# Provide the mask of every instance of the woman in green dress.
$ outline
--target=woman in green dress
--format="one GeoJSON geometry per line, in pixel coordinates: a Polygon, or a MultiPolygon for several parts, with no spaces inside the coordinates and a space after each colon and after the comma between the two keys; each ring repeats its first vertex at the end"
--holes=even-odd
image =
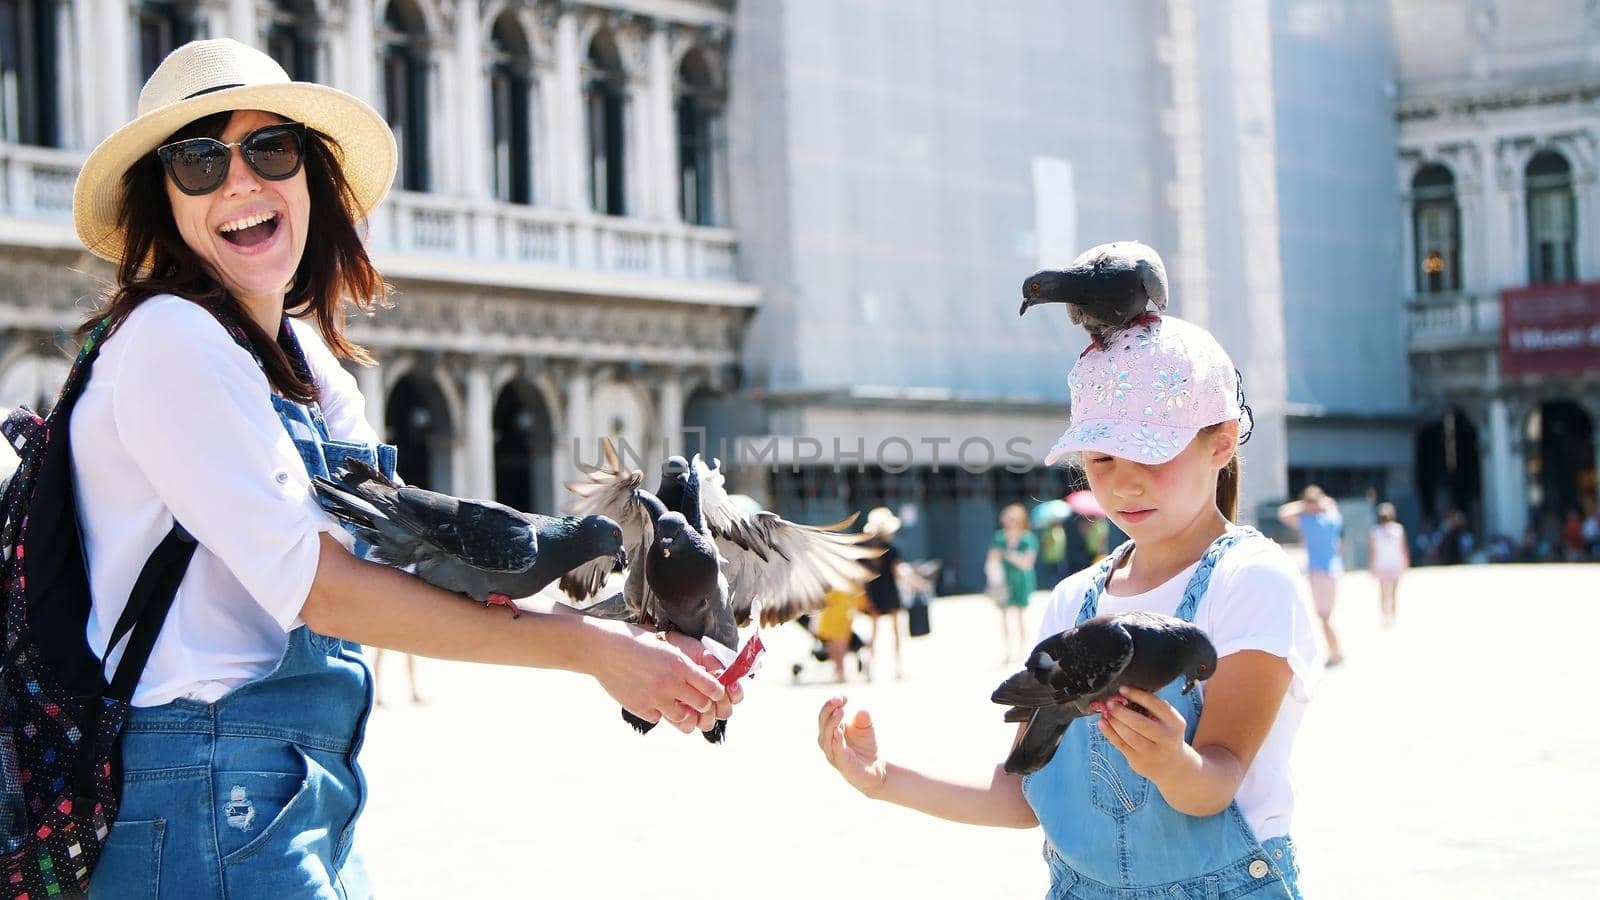
{"type": "Polygon", "coordinates": [[[1001,607],[1003,652],[1005,662],[1025,658],[1029,647],[1024,615],[1031,595],[1037,587],[1034,569],[1040,542],[1029,529],[1026,509],[1019,503],[1006,506],[1000,513],[1001,528],[994,535],[986,567],[997,587],[996,598],[1001,607]]]}

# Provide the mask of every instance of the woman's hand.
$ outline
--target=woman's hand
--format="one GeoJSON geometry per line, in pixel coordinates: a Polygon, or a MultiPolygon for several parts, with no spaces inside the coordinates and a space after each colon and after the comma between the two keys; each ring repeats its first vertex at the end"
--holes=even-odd
{"type": "Polygon", "coordinates": [[[1093,707],[1102,714],[1097,726],[1111,743],[1123,753],[1133,771],[1159,785],[1198,759],[1185,740],[1186,720],[1176,709],[1153,693],[1123,685],[1120,697],[1113,697],[1093,707]],[[1146,711],[1142,713],[1129,707],[1129,702],[1137,704],[1146,711]]]}
{"type": "Polygon", "coordinates": [[[590,623],[607,637],[600,643],[591,673],[611,696],[626,709],[647,722],[665,721],[685,733],[711,729],[719,717],[725,718],[732,705],[728,692],[698,661],[703,648],[693,641],[695,657],[691,657],[673,643],[653,632],[616,622],[590,619],[590,623]]]}
{"type": "MultiPolygon", "coordinates": [[[[678,632],[667,632],[664,637],[691,659],[696,660],[713,678],[719,678],[725,669],[720,659],[706,648],[703,643],[678,632]]],[[[718,718],[724,720],[731,718],[732,706],[742,701],[744,697],[742,685],[738,680],[725,687],[726,697],[716,703],[715,708],[709,715],[709,721],[702,717],[701,731],[709,730],[718,718]]]]}
{"type": "Polygon", "coordinates": [[[886,764],[879,758],[875,732],[870,715],[866,710],[858,710],[847,724],[844,720],[845,697],[833,697],[824,703],[819,713],[818,743],[829,763],[843,776],[846,781],[866,796],[873,797],[882,791],[886,778],[886,764]]]}

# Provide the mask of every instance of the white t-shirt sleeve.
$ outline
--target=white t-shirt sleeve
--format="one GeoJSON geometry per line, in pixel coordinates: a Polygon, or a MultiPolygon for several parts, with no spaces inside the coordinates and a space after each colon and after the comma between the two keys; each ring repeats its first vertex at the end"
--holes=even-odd
{"type": "Polygon", "coordinates": [[[344,368],[328,348],[315,324],[304,320],[290,319],[290,323],[311,368],[319,393],[319,405],[332,439],[373,445],[381,442],[365,414],[365,399],[354,376],[344,368]]]}
{"type": "Polygon", "coordinates": [[[1215,582],[1205,597],[1207,630],[1220,658],[1245,650],[1258,650],[1283,658],[1289,663],[1293,677],[1290,689],[1295,699],[1308,702],[1322,672],[1322,652],[1316,634],[1309,598],[1303,577],[1284,551],[1271,541],[1257,540],[1224,555],[1213,575],[1215,582]]]}
{"type": "Polygon", "coordinates": [[[207,311],[187,301],[152,299],[126,321],[112,339],[127,343],[114,378],[112,407],[115,425],[126,450],[174,518],[225,565],[261,607],[286,631],[295,625],[314,578],[320,553],[319,532],[331,532],[349,547],[353,543],[341,527],[319,507],[311,491],[306,468],[272,405],[266,374],[207,311]]]}

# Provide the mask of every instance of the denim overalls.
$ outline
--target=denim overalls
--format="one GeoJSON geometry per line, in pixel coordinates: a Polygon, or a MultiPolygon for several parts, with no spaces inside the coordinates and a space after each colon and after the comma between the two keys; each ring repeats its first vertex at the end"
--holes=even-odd
{"type": "MultiPolygon", "coordinates": [[[[1046,835],[1045,853],[1053,877],[1048,900],[1132,900],[1136,898],[1215,900],[1245,896],[1300,899],[1293,844],[1286,836],[1258,843],[1236,802],[1219,814],[1197,818],[1175,811],[1149,781],[1132,770],[1123,754],[1101,733],[1097,720],[1086,718],[1070,724],[1053,759],[1041,770],[1023,778],[1023,790],[1046,835]]],[[[1177,616],[1191,623],[1218,559],[1239,541],[1262,538],[1253,528],[1233,528],[1209,546],[1186,588],[1177,616]]],[[[1182,695],[1180,678],[1156,693],[1187,718],[1186,741],[1192,742],[1203,709],[1198,690],[1182,695]]],[[[1076,622],[1080,625],[1097,614],[1098,600],[1113,569],[1133,546],[1130,541],[1111,554],[1095,572],[1076,622]]]]}
{"type": "MultiPolygon", "coordinates": [[[[123,804],[92,877],[89,897],[122,900],[168,900],[196,898],[366,898],[372,892],[358,855],[351,852],[354,825],[364,803],[365,782],[356,760],[373,698],[373,681],[358,644],[319,635],[303,625],[290,633],[280,662],[269,675],[236,688],[214,703],[180,699],[155,707],[133,707],[119,739],[123,770],[123,804]]],[[[273,404],[311,474],[326,476],[346,458],[356,456],[393,476],[396,448],[332,441],[319,410],[273,396],[273,404]]]]}

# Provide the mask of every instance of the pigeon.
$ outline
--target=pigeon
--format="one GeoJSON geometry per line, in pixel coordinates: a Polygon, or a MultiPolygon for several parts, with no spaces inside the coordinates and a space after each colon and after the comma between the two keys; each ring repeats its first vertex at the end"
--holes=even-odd
{"type": "Polygon", "coordinates": [[[313,487],[324,510],[350,526],[358,538],[372,545],[374,558],[397,567],[411,566],[416,575],[434,585],[485,603],[505,605],[521,614],[513,599],[533,595],[575,567],[597,560],[609,569],[627,564],[621,527],[607,516],[559,517],[524,513],[495,502],[460,498],[394,483],[366,462],[351,458],[335,474],[336,481],[318,476],[313,487]]]}
{"type": "MultiPolygon", "coordinates": [[[[870,580],[874,573],[862,563],[878,556],[883,550],[867,543],[868,535],[847,532],[855,516],[822,527],[794,523],[766,510],[747,511],[728,495],[720,462],[696,456],[692,461],[673,456],[664,463],[656,496],[668,510],[688,515],[681,498],[692,470],[706,531],[724,561],[723,570],[730,583],[735,622],[741,627],[748,625],[757,606],[762,627],[777,625],[820,608],[829,590],[846,589],[870,580]]],[[[610,441],[602,440],[603,463],[599,466],[580,465],[588,479],[565,485],[579,498],[569,512],[611,515],[622,524],[627,548],[639,560],[650,536],[645,533],[648,521],[637,501],[643,479],[637,470],[625,473],[610,441]]],[[[574,571],[560,586],[578,603],[599,594],[607,574],[593,565],[574,571]]],[[[631,568],[624,593],[630,606],[642,612],[648,605],[649,586],[631,568]]]]}
{"type": "Polygon", "coordinates": [[[992,695],[993,702],[1010,706],[1004,721],[1028,723],[1004,765],[1007,772],[1021,775],[1038,771],[1049,762],[1072,720],[1093,713],[1092,704],[1117,695],[1123,685],[1156,692],[1180,676],[1185,678],[1184,694],[1216,672],[1217,651],[1203,631],[1193,624],[1171,617],[1141,611],[1094,617],[1079,626],[1043,640],[1034,649],[1024,670],[1009,677],[992,695]]]}
{"type": "MultiPolygon", "coordinates": [[[[565,485],[577,498],[569,512],[610,515],[622,525],[625,545],[633,561],[621,592],[583,609],[588,614],[620,619],[648,627],[670,628],[695,638],[708,637],[732,649],[738,645],[738,629],[757,619],[762,626],[781,623],[819,606],[828,590],[866,581],[872,573],[859,561],[877,556],[881,550],[863,544],[866,536],[842,532],[854,519],[821,528],[792,523],[768,511],[745,512],[727,495],[719,463],[673,456],[663,463],[658,490],[653,494],[643,488],[643,474],[637,470],[625,471],[609,439],[601,441],[602,465],[579,464],[587,479],[565,485]],[[688,590],[680,583],[686,575],[652,574],[648,556],[664,536],[656,523],[665,520],[675,535],[686,530],[705,542],[717,561],[721,602],[712,604],[707,583],[688,590]],[[674,596],[662,596],[664,582],[674,596]]],[[[561,588],[578,603],[600,594],[609,574],[593,563],[563,577],[561,588]]],[[[650,724],[624,713],[633,726],[644,732],[650,724]]],[[[673,573],[678,567],[669,563],[662,572],[673,573]]],[[[722,723],[708,735],[724,733],[722,723]]]]}
{"type": "Polygon", "coordinates": [[[1067,269],[1043,270],[1028,277],[1023,286],[1023,299],[1019,315],[1036,305],[1058,302],[1067,303],[1072,322],[1083,326],[1099,346],[1106,346],[1124,329],[1142,316],[1161,313],[1168,305],[1167,277],[1160,257],[1153,249],[1140,242],[1120,241],[1097,246],[1079,255],[1067,269]]]}

